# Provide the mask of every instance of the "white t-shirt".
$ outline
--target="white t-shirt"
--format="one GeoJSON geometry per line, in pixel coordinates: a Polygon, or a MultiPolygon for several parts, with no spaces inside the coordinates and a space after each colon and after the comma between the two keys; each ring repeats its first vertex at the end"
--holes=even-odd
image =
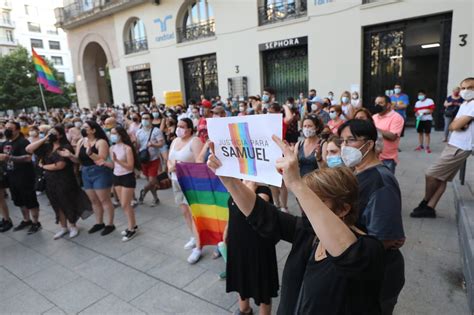
{"type": "Polygon", "coordinates": [[[472,119],[467,129],[463,131],[453,131],[449,140],[449,144],[465,151],[470,151],[474,149],[474,123],[472,120],[474,120],[474,100],[468,101],[470,102],[465,102],[461,105],[457,114],[456,118],[463,116],[470,116],[472,119]]]}
{"type": "MultiPolygon", "coordinates": [[[[435,105],[433,100],[429,98],[426,98],[422,101],[417,101],[415,105],[415,111],[422,114],[422,113],[426,113],[430,111],[430,109],[433,110],[435,109],[435,105]]],[[[433,120],[432,114],[425,114],[420,117],[420,120],[423,121],[433,120]]]]}

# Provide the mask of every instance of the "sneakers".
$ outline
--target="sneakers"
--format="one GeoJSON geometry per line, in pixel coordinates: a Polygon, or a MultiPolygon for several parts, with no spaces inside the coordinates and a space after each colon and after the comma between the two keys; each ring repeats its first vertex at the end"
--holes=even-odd
{"type": "Polygon", "coordinates": [[[101,233],[102,237],[103,236],[107,235],[111,233],[115,230],[115,226],[113,225],[107,225],[107,227],[106,225],[101,233]]]}
{"type": "Polygon", "coordinates": [[[153,203],[150,205],[153,207],[158,206],[160,204],[160,200],[161,199],[157,198],[155,199],[154,199],[153,203]]]}
{"type": "Polygon", "coordinates": [[[120,203],[118,201],[114,200],[112,200],[112,205],[113,203],[114,208],[116,208],[120,207],[120,203]]]}
{"type": "MultiPolygon", "coordinates": [[[[126,230],[122,231],[121,234],[122,236],[126,236],[129,231],[127,228],[126,230]]],[[[133,229],[134,231],[138,230],[138,226],[136,224],[135,227],[133,229]]]]}
{"type": "Polygon", "coordinates": [[[101,223],[103,224],[96,224],[87,232],[90,234],[92,234],[101,230],[105,228],[105,224],[101,223]]]}
{"type": "Polygon", "coordinates": [[[184,245],[184,249],[187,250],[188,250],[192,249],[196,247],[196,241],[194,237],[191,237],[189,241],[184,245]]]}
{"type": "Polygon", "coordinates": [[[13,231],[18,231],[22,230],[27,227],[32,225],[32,221],[31,220],[29,221],[21,221],[19,225],[14,228],[13,231]]]}
{"type": "Polygon", "coordinates": [[[220,273],[219,276],[219,280],[226,280],[226,271],[224,271],[220,273]]]}
{"type": "Polygon", "coordinates": [[[0,233],[6,232],[6,231],[10,230],[13,226],[12,222],[13,221],[9,220],[2,219],[2,221],[0,221],[0,233]]]}
{"type": "Polygon", "coordinates": [[[432,152],[429,146],[427,146],[426,149],[426,153],[428,154],[432,153],[432,152]]]}
{"type": "Polygon", "coordinates": [[[71,227],[69,230],[69,237],[70,239],[74,238],[79,235],[79,231],[77,227],[71,227]]]}
{"type": "Polygon", "coordinates": [[[282,207],[281,206],[280,211],[285,213],[289,213],[289,212],[288,208],[284,207],[282,207]]]}
{"type": "Polygon", "coordinates": [[[140,193],[138,201],[139,204],[143,204],[145,196],[146,196],[145,190],[143,189],[139,191],[141,192],[140,193]]]}
{"type": "Polygon", "coordinates": [[[410,213],[410,217],[417,218],[436,218],[436,211],[432,208],[428,206],[428,202],[424,200],[422,200],[418,206],[410,213]]]}
{"type": "Polygon", "coordinates": [[[415,151],[420,151],[424,150],[424,149],[423,145],[418,146],[416,149],[415,147],[415,151]]]}
{"type": "Polygon", "coordinates": [[[55,234],[53,238],[55,240],[57,240],[61,238],[68,233],[68,229],[67,228],[63,228],[55,234]]]}
{"type": "Polygon", "coordinates": [[[197,248],[194,248],[191,253],[187,260],[189,264],[194,264],[198,262],[201,256],[201,250],[197,248]]]}
{"type": "Polygon", "coordinates": [[[233,315],[253,315],[253,310],[251,307],[250,310],[247,312],[243,312],[239,309],[241,308],[238,308],[234,311],[233,315]]]}
{"type": "Polygon", "coordinates": [[[135,200],[132,200],[130,204],[131,204],[132,207],[134,207],[138,205],[140,203],[138,201],[134,199],[135,200]]]}
{"type": "Polygon", "coordinates": [[[136,236],[137,232],[136,230],[131,231],[127,230],[126,231],[126,235],[122,237],[122,242],[125,242],[130,240],[136,236]]]}
{"type": "Polygon", "coordinates": [[[38,223],[32,223],[27,233],[29,235],[33,234],[39,231],[42,227],[40,222],[36,222],[38,223]]]}

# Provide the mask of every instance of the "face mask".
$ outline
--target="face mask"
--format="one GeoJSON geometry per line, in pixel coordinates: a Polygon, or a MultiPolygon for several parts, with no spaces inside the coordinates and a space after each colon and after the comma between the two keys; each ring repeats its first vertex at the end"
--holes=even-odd
{"type": "Polygon", "coordinates": [[[74,125],[76,128],[80,128],[82,125],[82,123],[80,122],[75,122],[74,125]]]}
{"type": "Polygon", "coordinates": [[[13,136],[13,131],[9,129],[6,129],[4,133],[4,134],[7,139],[11,139],[13,136]]]}
{"type": "Polygon", "coordinates": [[[375,106],[374,105],[373,114],[377,114],[383,112],[385,109],[385,107],[381,105],[377,104],[375,106]]]}
{"type": "Polygon", "coordinates": [[[330,119],[335,119],[337,117],[337,113],[335,112],[331,113],[329,113],[330,119]]]}
{"type": "Polygon", "coordinates": [[[348,103],[349,102],[349,98],[347,97],[342,97],[341,99],[342,103],[348,103]]]}
{"type": "Polygon", "coordinates": [[[399,88],[395,88],[394,91],[395,94],[400,94],[401,93],[401,89],[399,88]]]}
{"type": "Polygon", "coordinates": [[[308,138],[311,137],[315,136],[316,134],[316,130],[308,128],[303,128],[303,133],[304,137],[308,138]]]}
{"type": "Polygon", "coordinates": [[[311,104],[311,109],[313,112],[317,110],[318,108],[318,106],[314,104],[312,106],[311,104]]]}
{"type": "Polygon", "coordinates": [[[239,111],[242,112],[246,111],[245,110],[245,107],[239,107],[239,111]]]}
{"type": "Polygon", "coordinates": [[[418,95],[418,100],[422,101],[426,98],[425,97],[424,95],[418,95]]]}
{"type": "Polygon", "coordinates": [[[111,133],[110,138],[111,143],[115,144],[118,143],[119,137],[117,134],[112,134],[111,133]]]}
{"type": "Polygon", "coordinates": [[[29,132],[29,136],[33,138],[37,137],[37,133],[33,131],[31,132],[29,132]]]}
{"type": "Polygon", "coordinates": [[[344,164],[344,163],[341,157],[342,156],[328,156],[327,159],[327,164],[329,168],[333,168],[337,167],[345,165],[344,164]]]}
{"type": "Polygon", "coordinates": [[[160,117],[160,114],[158,112],[153,112],[152,114],[154,119],[155,118],[156,119],[160,117]]]}
{"type": "Polygon", "coordinates": [[[55,134],[50,134],[48,137],[49,142],[51,142],[52,143],[57,141],[58,140],[58,136],[55,134]]]}
{"type": "Polygon", "coordinates": [[[360,149],[365,146],[366,143],[362,145],[359,149],[357,148],[352,147],[348,146],[343,146],[341,149],[341,157],[344,163],[347,167],[354,167],[358,165],[363,159],[368,152],[367,153],[363,155],[360,149]]]}
{"type": "Polygon", "coordinates": [[[41,133],[40,131],[39,136],[39,138],[42,139],[45,137],[45,133],[41,133]]]}
{"type": "Polygon", "coordinates": [[[268,103],[268,102],[270,99],[269,95],[264,95],[262,96],[262,100],[264,103],[268,103]]]}
{"type": "Polygon", "coordinates": [[[20,126],[22,127],[26,127],[27,125],[27,123],[22,121],[21,123],[20,121],[20,126]]]}
{"type": "Polygon", "coordinates": [[[183,138],[185,135],[185,129],[180,127],[179,126],[176,130],[176,134],[179,138],[183,138]]]}
{"type": "Polygon", "coordinates": [[[86,129],[82,129],[81,132],[82,137],[87,137],[87,133],[86,129]]]}
{"type": "Polygon", "coordinates": [[[352,99],[357,100],[358,98],[358,96],[356,95],[352,95],[352,99]]]}
{"type": "Polygon", "coordinates": [[[470,90],[464,89],[466,90],[461,90],[460,94],[463,99],[469,101],[473,99],[474,99],[474,90],[470,90]]]}
{"type": "Polygon", "coordinates": [[[333,100],[333,95],[328,95],[328,98],[331,100],[333,100]]]}
{"type": "Polygon", "coordinates": [[[151,123],[147,120],[143,120],[142,123],[142,124],[144,127],[148,127],[150,124],[151,123]]]}

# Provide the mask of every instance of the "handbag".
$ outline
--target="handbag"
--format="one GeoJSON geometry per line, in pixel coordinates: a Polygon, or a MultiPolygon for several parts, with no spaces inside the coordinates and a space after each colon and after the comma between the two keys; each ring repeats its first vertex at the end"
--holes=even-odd
{"type": "Polygon", "coordinates": [[[451,118],[456,116],[459,109],[459,106],[450,106],[446,108],[445,113],[444,112],[445,117],[451,118]]]}
{"type": "Polygon", "coordinates": [[[159,190],[163,190],[168,189],[172,186],[171,181],[168,176],[168,172],[164,172],[157,176],[157,187],[159,190]]]}
{"type": "MultiPolygon", "coordinates": [[[[149,152],[148,147],[147,147],[144,149],[139,151],[138,156],[138,158],[141,164],[142,164],[146,163],[150,161],[150,156],[149,152]]],[[[149,142],[151,138],[154,128],[155,127],[152,127],[146,145],[148,145],[149,142]]]]}

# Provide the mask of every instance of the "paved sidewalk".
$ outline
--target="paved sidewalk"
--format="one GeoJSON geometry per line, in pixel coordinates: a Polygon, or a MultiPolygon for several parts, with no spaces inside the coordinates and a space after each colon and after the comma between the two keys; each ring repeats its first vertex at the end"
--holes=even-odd
{"type": "MultiPolygon", "coordinates": [[[[212,260],[212,248],[204,248],[204,258],[195,265],[190,265],[185,261],[189,253],[182,248],[190,236],[180,212],[174,205],[172,191],[160,192],[162,204],[154,209],[145,205],[137,208],[137,218],[141,233],[128,243],[121,243],[119,232],[126,227],[123,212],[117,208],[116,215],[117,231],[105,237],[98,235],[88,235],[86,230],[94,224],[93,216],[84,222],[78,222],[82,233],[73,240],[63,239],[55,241],[51,238],[58,228],[54,223],[54,214],[45,197],[41,196],[41,219],[44,229],[35,235],[29,236],[24,231],[3,233],[0,238],[0,314],[57,314],[70,313],[93,314],[228,314],[236,308],[236,294],[225,294],[225,282],[218,280],[218,274],[225,268],[222,259],[212,260]]],[[[416,135],[413,130],[408,130],[402,141],[401,163],[397,170],[397,174],[403,194],[403,215],[407,241],[403,249],[406,266],[406,284],[396,309],[396,314],[468,314],[467,299],[463,286],[452,190],[449,186],[437,209],[440,218],[434,220],[410,219],[409,213],[421,199],[424,191],[424,170],[442,151],[441,133],[433,133],[433,155],[412,151],[416,145],[416,135]]],[[[289,244],[281,242],[277,245],[280,274],[290,248],[289,244]]],[[[15,224],[19,223],[19,210],[10,205],[15,224]]],[[[291,197],[290,212],[298,213],[295,202],[291,197]]],[[[274,310],[278,303],[276,299],[274,310]]]]}

